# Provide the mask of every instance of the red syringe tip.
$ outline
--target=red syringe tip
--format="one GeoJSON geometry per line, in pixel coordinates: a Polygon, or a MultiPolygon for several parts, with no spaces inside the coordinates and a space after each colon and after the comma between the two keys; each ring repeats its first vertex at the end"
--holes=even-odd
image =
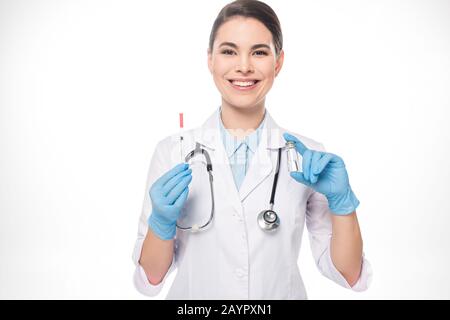
{"type": "Polygon", "coordinates": [[[179,124],[180,128],[183,128],[184,125],[183,120],[183,113],[179,113],[179,124]]]}

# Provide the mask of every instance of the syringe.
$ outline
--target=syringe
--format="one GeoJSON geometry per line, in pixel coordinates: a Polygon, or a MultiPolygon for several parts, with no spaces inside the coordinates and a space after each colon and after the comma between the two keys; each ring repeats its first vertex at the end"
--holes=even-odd
{"type": "Polygon", "coordinates": [[[183,153],[183,129],[184,125],[183,120],[183,113],[179,113],[179,122],[180,130],[179,134],[180,138],[180,156],[181,162],[184,162],[183,153]]]}

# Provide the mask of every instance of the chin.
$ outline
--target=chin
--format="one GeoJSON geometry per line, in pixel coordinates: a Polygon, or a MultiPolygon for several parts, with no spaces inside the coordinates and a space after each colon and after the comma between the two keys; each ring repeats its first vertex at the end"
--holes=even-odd
{"type": "Polygon", "coordinates": [[[234,108],[242,110],[249,109],[253,108],[258,102],[255,100],[250,101],[246,102],[240,101],[228,100],[227,103],[234,108]]]}

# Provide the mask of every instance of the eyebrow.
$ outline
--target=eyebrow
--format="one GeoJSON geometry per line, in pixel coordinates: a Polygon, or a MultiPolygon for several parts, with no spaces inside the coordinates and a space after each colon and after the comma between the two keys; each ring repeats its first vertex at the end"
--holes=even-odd
{"type": "MultiPolygon", "coordinates": [[[[251,50],[254,50],[258,48],[266,48],[270,50],[271,50],[270,46],[266,44],[256,44],[251,47],[251,50]]],[[[234,48],[237,49],[238,47],[235,43],[229,42],[224,42],[220,44],[219,47],[225,46],[226,45],[234,48]]]]}

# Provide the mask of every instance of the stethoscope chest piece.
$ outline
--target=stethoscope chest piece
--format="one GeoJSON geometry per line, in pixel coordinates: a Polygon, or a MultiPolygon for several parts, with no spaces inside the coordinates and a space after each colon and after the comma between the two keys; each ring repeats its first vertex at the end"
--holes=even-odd
{"type": "Polygon", "coordinates": [[[278,228],[280,224],[280,221],[278,215],[272,210],[263,210],[263,211],[259,213],[257,220],[259,225],[263,230],[268,231],[272,231],[278,228]]]}

